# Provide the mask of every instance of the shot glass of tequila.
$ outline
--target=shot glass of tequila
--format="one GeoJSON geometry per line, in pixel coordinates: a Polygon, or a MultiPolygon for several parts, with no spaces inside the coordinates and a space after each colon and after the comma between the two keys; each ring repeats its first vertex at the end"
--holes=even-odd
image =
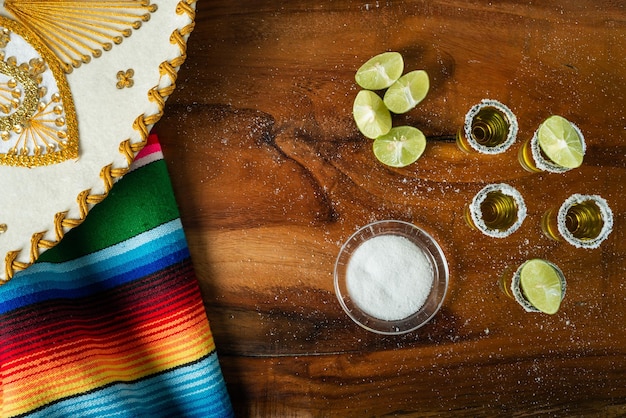
{"type": "Polygon", "coordinates": [[[612,230],[613,224],[613,214],[606,200],[597,195],[590,195],[574,194],[564,201],[560,208],[549,209],[542,218],[542,229],[546,236],[557,241],[563,239],[575,247],[591,249],[597,248],[608,236],[612,230]]]}
{"type": "Polygon", "coordinates": [[[545,120],[534,133],[533,137],[525,142],[519,150],[518,158],[522,167],[530,172],[536,172],[545,171],[555,173],[562,173],[581,166],[586,149],[586,145],[583,134],[577,126],[561,116],[553,115],[545,120]]]}
{"type": "Polygon", "coordinates": [[[464,126],[458,131],[456,140],[459,148],[466,152],[476,151],[486,154],[497,154],[506,151],[515,141],[517,136],[518,126],[517,119],[511,110],[503,104],[495,100],[484,99],[469,110],[465,117],[464,126]]]}
{"type": "Polygon", "coordinates": [[[512,275],[508,274],[503,275],[500,281],[500,286],[503,292],[509,297],[515,300],[528,312],[541,312],[549,314],[553,314],[557,312],[565,295],[566,289],[566,280],[564,275],[560,268],[548,260],[540,259],[531,259],[521,264],[512,275]]]}
{"type": "Polygon", "coordinates": [[[507,184],[502,183],[487,185],[476,194],[469,205],[465,207],[464,215],[464,219],[469,226],[480,231],[486,235],[498,238],[503,238],[511,234],[519,228],[526,216],[526,205],[520,193],[514,188],[507,184]]]}

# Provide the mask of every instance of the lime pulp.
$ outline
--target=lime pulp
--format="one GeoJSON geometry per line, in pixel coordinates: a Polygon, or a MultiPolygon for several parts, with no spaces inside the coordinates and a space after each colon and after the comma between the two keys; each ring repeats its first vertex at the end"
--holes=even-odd
{"type": "Polygon", "coordinates": [[[421,156],[425,149],[426,145],[426,139],[423,133],[419,129],[408,126],[393,127],[387,134],[377,138],[373,144],[373,151],[377,159],[384,164],[393,167],[404,167],[414,162],[421,156]]]}
{"type": "Polygon", "coordinates": [[[537,132],[537,141],[539,146],[543,152],[551,161],[560,166],[567,168],[577,168],[582,164],[584,155],[584,140],[578,129],[570,122],[566,119],[557,115],[553,115],[544,121],[540,126],[537,132]]]}
{"type": "Polygon", "coordinates": [[[391,114],[385,106],[380,96],[373,92],[368,90],[362,90],[356,96],[353,107],[353,115],[358,128],[367,138],[374,139],[389,132],[392,126],[391,114]]]}
{"type": "Polygon", "coordinates": [[[404,62],[401,54],[397,52],[386,52],[373,57],[363,64],[356,72],[355,79],[358,84],[365,89],[372,90],[377,90],[384,89],[392,85],[401,75],[404,69],[404,62]]]}
{"type": "Polygon", "coordinates": [[[384,103],[391,112],[398,114],[404,113],[412,109],[425,98],[429,90],[429,77],[425,70],[416,70],[408,73],[399,78],[396,82],[391,85],[384,95],[384,103]]]}
{"type": "Polygon", "coordinates": [[[538,259],[534,259],[526,262],[522,267],[520,271],[520,287],[527,301],[540,311],[549,314],[553,314],[557,312],[560,306],[563,294],[562,282],[562,278],[559,271],[550,263],[544,260],[538,259]]]}

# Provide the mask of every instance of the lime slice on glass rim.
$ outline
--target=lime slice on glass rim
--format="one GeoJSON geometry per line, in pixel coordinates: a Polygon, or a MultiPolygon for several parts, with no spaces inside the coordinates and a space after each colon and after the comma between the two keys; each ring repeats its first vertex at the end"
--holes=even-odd
{"type": "Polygon", "coordinates": [[[522,267],[520,273],[520,287],[527,301],[540,311],[549,314],[553,314],[557,312],[560,306],[563,294],[562,289],[561,279],[558,273],[551,264],[543,260],[537,259],[533,259],[525,263],[522,267]]]}
{"type": "Polygon", "coordinates": [[[582,164],[584,155],[584,140],[581,135],[579,130],[570,122],[566,119],[557,115],[551,116],[542,123],[537,132],[537,141],[539,146],[545,155],[556,164],[566,168],[577,168],[582,164]]]}
{"type": "Polygon", "coordinates": [[[372,90],[378,90],[386,88],[393,84],[401,75],[404,69],[404,62],[401,54],[397,52],[386,52],[373,57],[363,64],[356,72],[355,79],[358,84],[365,89],[372,90]]]}
{"type": "Polygon", "coordinates": [[[384,104],[380,96],[373,92],[368,90],[362,90],[357,95],[354,101],[353,108],[353,115],[358,128],[367,138],[374,139],[389,132],[392,126],[392,119],[389,111],[384,104]]]}
{"type": "Polygon", "coordinates": [[[388,109],[392,112],[398,114],[404,113],[412,109],[425,98],[429,90],[429,77],[425,70],[417,70],[408,73],[399,78],[395,83],[391,85],[385,93],[383,100],[388,109]]]}
{"type": "Polygon", "coordinates": [[[373,144],[373,151],[377,159],[384,164],[393,167],[404,167],[414,162],[421,156],[425,149],[426,145],[426,139],[423,133],[419,129],[409,126],[393,127],[387,134],[376,138],[373,144]]]}

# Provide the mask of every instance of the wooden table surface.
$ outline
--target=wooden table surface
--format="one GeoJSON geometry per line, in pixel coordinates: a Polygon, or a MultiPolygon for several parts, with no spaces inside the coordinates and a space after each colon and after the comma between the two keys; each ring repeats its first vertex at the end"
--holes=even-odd
{"type": "Polygon", "coordinates": [[[464,416],[545,414],[554,415],[626,415],[626,230],[624,186],[626,179],[626,9],[623,1],[583,0],[564,2],[427,0],[405,1],[204,0],[197,3],[196,27],[188,45],[188,56],[164,116],[154,129],[160,135],[229,391],[238,416],[316,416],[451,415],[464,416]],[[422,329],[400,336],[378,336],[359,327],[341,310],[333,288],[333,266],[341,245],[355,230],[373,220],[398,219],[415,223],[437,238],[450,264],[450,287],[440,313],[422,329]],[[430,74],[431,90],[420,106],[393,121],[418,127],[429,139],[423,158],[403,169],[391,169],[375,161],[369,141],[357,131],[350,112],[358,88],[354,81],[355,70],[369,57],[387,50],[402,52],[407,70],[424,69],[430,74]],[[587,250],[547,239],[540,230],[541,215],[573,193],[595,193],[605,197],[615,214],[614,231],[599,249],[587,250]],[[564,174],[528,173],[517,162],[517,150],[545,117],[557,113],[576,123],[584,133],[589,147],[583,167],[564,174]],[[568,292],[557,315],[530,314],[500,292],[497,281],[504,270],[534,256],[546,258],[560,265],[567,278],[568,292]],[[518,142],[504,154],[493,156],[462,153],[452,141],[470,107],[484,98],[497,99],[511,108],[519,120],[518,142]],[[462,219],[463,207],[482,186],[501,181],[516,187],[525,198],[529,213],[521,228],[506,239],[489,238],[469,228],[462,219]]]}

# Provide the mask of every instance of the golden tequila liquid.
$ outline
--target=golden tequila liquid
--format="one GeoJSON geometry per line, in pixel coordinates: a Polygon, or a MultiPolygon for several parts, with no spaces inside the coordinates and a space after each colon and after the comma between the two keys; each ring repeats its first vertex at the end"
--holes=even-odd
{"type": "Polygon", "coordinates": [[[551,208],[546,212],[542,218],[541,225],[542,230],[546,236],[556,241],[562,240],[559,231],[557,218],[558,216],[558,208],[551,208]]]}
{"type": "Polygon", "coordinates": [[[538,168],[536,164],[533,155],[532,148],[532,139],[526,141],[520,149],[518,155],[518,159],[522,167],[526,170],[530,172],[538,172],[543,171],[538,168]]]}
{"type": "MultiPolygon", "coordinates": [[[[588,200],[583,202],[572,205],[565,213],[564,226],[571,235],[577,239],[582,240],[591,240],[597,238],[601,232],[604,225],[604,222],[601,210],[593,200],[588,200]]],[[[558,218],[555,214],[553,209],[547,212],[543,219],[543,231],[550,237],[556,240],[560,239],[558,224],[558,218]]]]}
{"type": "Polygon", "coordinates": [[[590,196],[574,195],[565,202],[558,211],[554,208],[548,210],[542,219],[542,230],[548,237],[557,240],[564,238],[569,242],[575,245],[584,246],[589,246],[604,239],[609,232],[612,225],[612,213],[605,200],[597,196],[590,196]]]}
{"type": "Polygon", "coordinates": [[[515,200],[512,196],[506,195],[499,191],[494,191],[488,193],[485,199],[480,205],[483,220],[486,226],[491,229],[505,230],[511,227],[517,220],[518,207],[515,200]]]}
{"type": "Polygon", "coordinates": [[[588,240],[597,238],[603,228],[604,222],[600,209],[594,201],[589,200],[572,206],[567,212],[565,222],[567,230],[570,231],[575,238],[583,240],[588,240]]]}
{"type": "Polygon", "coordinates": [[[498,286],[505,296],[506,295],[509,299],[514,299],[515,297],[511,288],[512,280],[515,270],[511,268],[507,268],[501,276],[498,282],[498,286]]]}
{"type": "Polygon", "coordinates": [[[514,142],[517,131],[517,123],[515,117],[507,107],[497,101],[489,100],[483,100],[481,103],[471,108],[466,117],[464,127],[458,131],[456,139],[458,147],[466,152],[478,151],[484,153],[493,154],[503,152],[514,142]]]}
{"type": "Polygon", "coordinates": [[[568,169],[559,165],[550,159],[541,149],[537,142],[537,137],[535,136],[524,143],[520,149],[518,155],[518,159],[522,167],[529,172],[535,172],[548,171],[558,173],[566,172],[568,169]]]}
{"type": "Polygon", "coordinates": [[[518,228],[525,217],[526,211],[521,195],[514,189],[510,186],[505,184],[494,184],[486,187],[475,196],[471,204],[466,207],[464,213],[464,219],[471,227],[491,236],[498,237],[503,237],[510,234],[518,228]]]}

